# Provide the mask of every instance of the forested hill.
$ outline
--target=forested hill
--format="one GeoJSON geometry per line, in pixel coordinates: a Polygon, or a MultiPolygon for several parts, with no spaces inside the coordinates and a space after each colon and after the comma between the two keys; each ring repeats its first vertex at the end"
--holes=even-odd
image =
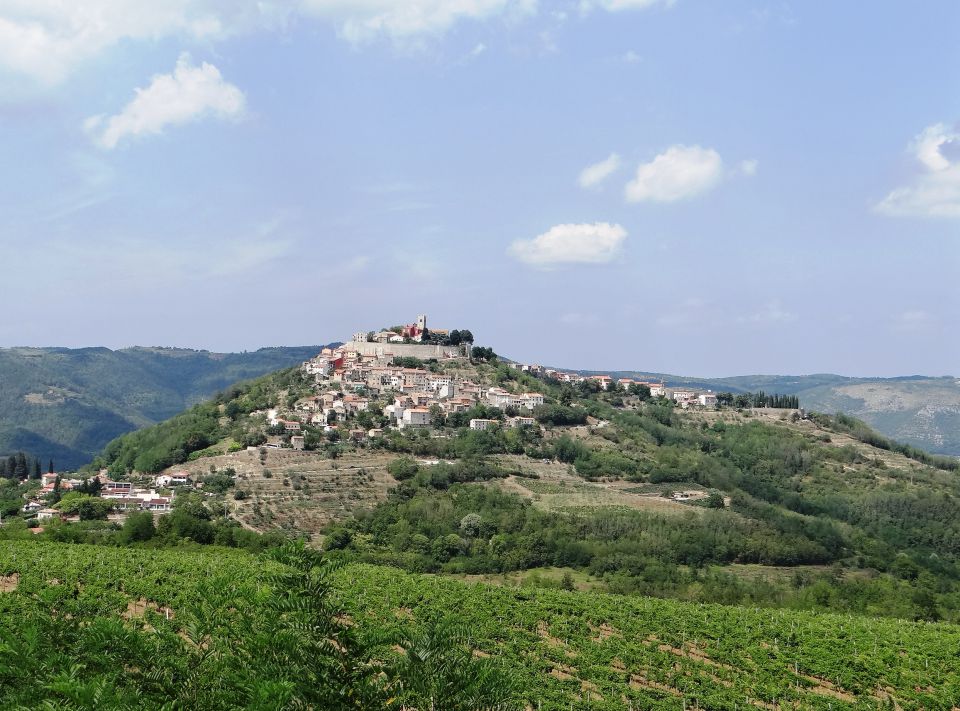
{"type": "Polygon", "coordinates": [[[113,351],[106,348],[22,348],[0,349],[0,457],[21,450],[44,460],[53,459],[59,469],[76,468],[90,461],[108,442],[121,434],[162,421],[208,397],[230,384],[294,365],[315,355],[323,346],[272,347],[250,352],[223,354],[186,349],[137,347],[113,351]]]}
{"type": "Polygon", "coordinates": [[[912,376],[889,378],[859,378],[828,374],[800,375],[749,375],[712,379],[633,371],[597,371],[617,377],[663,379],[666,383],[735,393],[765,391],[799,396],[801,407],[811,411],[848,414],[864,421],[881,433],[896,440],[939,454],[960,456],[960,378],[949,376],[940,377],[912,376]]]}

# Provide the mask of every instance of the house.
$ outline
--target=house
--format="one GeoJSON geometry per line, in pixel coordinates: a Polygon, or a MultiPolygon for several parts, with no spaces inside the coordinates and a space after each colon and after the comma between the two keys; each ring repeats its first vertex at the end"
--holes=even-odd
{"type": "Polygon", "coordinates": [[[61,512],[55,509],[51,508],[45,508],[38,511],[37,515],[37,519],[41,521],[44,520],[50,520],[56,518],[62,518],[61,512]]]}
{"type": "Polygon", "coordinates": [[[612,377],[605,375],[596,375],[590,376],[590,380],[591,380],[597,383],[601,389],[605,391],[609,389],[613,383],[612,377]]]}
{"type": "Polygon", "coordinates": [[[717,398],[715,394],[710,392],[706,393],[702,393],[698,396],[698,400],[700,405],[706,407],[715,407],[717,404],[717,398]]]}
{"type": "Polygon", "coordinates": [[[301,424],[299,421],[287,420],[279,420],[279,424],[283,426],[286,432],[301,432],[301,424]]]}
{"type": "Polygon", "coordinates": [[[415,408],[408,408],[403,410],[402,418],[399,422],[400,428],[417,427],[430,427],[431,415],[429,408],[413,407],[415,408]]]}
{"type": "Polygon", "coordinates": [[[186,472],[174,472],[176,473],[162,475],[158,476],[155,481],[156,486],[161,487],[165,487],[185,485],[190,483],[191,479],[190,475],[186,472]]]}
{"type": "Polygon", "coordinates": [[[661,383],[653,385],[650,386],[651,397],[666,397],[666,387],[661,383]]]}
{"type": "Polygon", "coordinates": [[[521,397],[521,406],[527,409],[533,409],[544,404],[544,395],[537,393],[524,393],[521,397]]]}
{"type": "Polygon", "coordinates": [[[295,450],[300,451],[304,450],[305,444],[305,440],[304,436],[295,435],[290,438],[291,447],[295,450]]]}
{"type": "Polygon", "coordinates": [[[31,500],[24,505],[22,510],[26,513],[30,513],[39,510],[43,508],[43,504],[40,502],[35,500],[31,500]]]}
{"type": "Polygon", "coordinates": [[[485,431],[500,424],[499,420],[475,418],[470,420],[469,426],[471,430],[481,431],[485,431]]]}
{"type": "Polygon", "coordinates": [[[171,500],[169,497],[156,496],[149,496],[141,499],[140,509],[154,511],[169,511],[172,509],[171,500]]]}
{"type": "Polygon", "coordinates": [[[490,404],[502,408],[513,406],[519,406],[519,397],[499,387],[494,387],[487,391],[487,399],[490,404]]]}
{"type": "MultiPolygon", "coordinates": [[[[61,479],[59,486],[61,492],[65,492],[70,490],[75,486],[71,480],[65,480],[61,479]]],[[[55,481],[41,487],[40,492],[42,494],[48,494],[54,491],[58,487],[55,481]]]]}
{"type": "Polygon", "coordinates": [[[129,495],[132,491],[132,482],[120,482],[107,480],[102,482],[102,486],[101,495],[105,497],[110,496],[129,495]]]}
{"type": "Polygon", "coordinates": [[[532,417],[517,416],[508,418],[507,422],[509,427],[513,428],[528,427],[532,427],[536,425],[536,420],[532,417]]]}

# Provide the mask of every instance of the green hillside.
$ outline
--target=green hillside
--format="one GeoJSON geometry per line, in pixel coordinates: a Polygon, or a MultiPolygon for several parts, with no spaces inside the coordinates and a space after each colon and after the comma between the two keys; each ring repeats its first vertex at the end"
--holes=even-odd
{"type": "Polygon", "coordinates": [[[792,376],[768,375],[748,375],[713,379],[631,371],[612,372],[615,377],[662,379],[669,384],[738,393],[763,391],[797,395],[803,407],[808,410],[832,414],[841,412],[861,419],[886,436],[931,452],[960,457],[960,379],[952,376],[936,377],[914,376],[890,378],[858,378],[827,374],[792,376]]]}
{"type": "Polygon", "coordinates": [[[230,384],[296,364],[318,353],[320,346],[266,348],[254,352],[227,354],[168,348],[133,348],[115,351],[104,348],[69,349],[61,348],[22,348],[0,349],[0,456],[22,450],[45,460],[52,458],[60,469],[72,469],[87,463],[108,442],[123,433],[159,422],[210,396],[230,384]]]}
{"type": "MultiPolygon", "coordinates": [[[[96,463],[120,477],[132,472],[155,473],[174,465],[200,478],[210,467],[233,470],[244,496],[233,505],[236,518],[259,531],[285,530],[317,538],[321,533],[348,557],[423,572],[494,575],[557,567],[588,578],[595,589],[715,602],[851,612],[911,619],[957,619],[960,597],[960,484],[957,461],[889,441],[858,421],[843,416],[803,418],[791,410],[681,410],[667,400],[540,381],[501,364],[436,365],[468,372],[479,382],[544,393],[547,403],[532,412],[541,427],[469,430],[470,417],[503,417],[505,413],[482,404],[456,416],[437,414],[430,430],[387,430],[373,439],[352,442],[349,431],[374,423],[368,411],[344,420],[330,433],[305,422],[302,427],[306,451],[246,449],[266,442],[269,429],[261,412],[270,406],[292,414],[296,402],[316,396],[315,382],[294,368],[240,385],[160,425],[123,436],[110,444],[96,463]],[[673,492],[686,492],[682,501],[673,500],[673,492]]],[[[272,435],[282,447],[283,427],[272,435]]]]}
{"type": "MultiPolygon", "coordinates": [[[[681,408],[641,387],[625,392],[534,378],[491,358],[487,361],[429,363],[430,372],[517,392],[542,392],[545,402],[531,411],[535,426],[507,427],[507,412],[481,402],[462,412],[432,411],[429,429],[389,429],[354,440],[352,433],[385,425],[382,407],[394,394],[370,395],[369,408],[337,419],[327,430],[303,417],[302,406],[344,390],[342,382],[320,382],[296,367],[238,384],[158,425],[120,436],[106,447],[95,464],[142,483],[169,466],[187,471],[204,489],[176,495],[173,512],[156,520],[146,511],[119,525],[90,514],[76,523],[52,522],[39,534],[28,533],[26,520],[9,520],[1,531],[0,586],[0,687],[28,709],[46,700],[83,707],[83,698],[119,706],[137,689],[136,707],[155,708],[165,699],[193,708],[258,707],[268,697],[272,707],[504,709],[849,708],[947,709],[960,701],[960,631],[960,463],[887,439],[856,419],[783,409],[681,408]],[[283,424],[268,425],[268,407],[280,418],[299,417],[303,450],[295,450],[283,424]],[[315,547],[291,554],[289,538],[306,538],[315,547]],[[475,416],[492,424],[482,432],[468,427],[475,416]],[[22,669],[46,670],[27,686],[22,669]]],[[[36,482],[0,481],[0,497],[13,517],[25,491],[36,482]]],[[[84,503],[71,492],[63,504],[84,503]]]]}

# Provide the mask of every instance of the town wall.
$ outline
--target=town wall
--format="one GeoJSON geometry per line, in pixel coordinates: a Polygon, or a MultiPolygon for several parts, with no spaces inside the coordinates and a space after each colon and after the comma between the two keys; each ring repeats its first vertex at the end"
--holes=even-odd
{"type": "Polygon", "coordinates": [[[354,340],[345,345],[344,350],[353,351],[366,356],[375,356],[380,357],[389,356],[414,357],[422,360],[461,357],[463,353],[460,346],[444,346],[432,344],[378,343],[354,340]]]}

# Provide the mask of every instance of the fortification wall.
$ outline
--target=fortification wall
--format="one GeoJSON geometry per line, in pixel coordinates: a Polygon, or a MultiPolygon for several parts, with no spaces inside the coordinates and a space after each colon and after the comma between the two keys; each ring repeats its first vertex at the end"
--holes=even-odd
{"type": "Polygon", "coordinates": [[[380,343],[361,342],[354,340],[345,345],[346,350],[357,352],[362,355],[380,357],[391,356],[413,357],[425,360],[434,358],[438,359],[462,356],[462,352],[460,346],[445,346],[426,344],[380,343]]]}

